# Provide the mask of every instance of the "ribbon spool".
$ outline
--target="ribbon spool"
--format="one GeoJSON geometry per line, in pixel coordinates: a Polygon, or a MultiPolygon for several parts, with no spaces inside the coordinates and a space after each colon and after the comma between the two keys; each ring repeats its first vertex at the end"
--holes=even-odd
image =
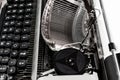
{"type": "Polygon", "coordinates": [[[61,75],[70,75],[79,74],[83,74],[85,70],[85,68],[87,64],[88,61],[87,60],[84,54],[80,51],[76,49],[70,48],[65,49],[61,50],[54,55],[54,63],[56,72],[61,75]]]}

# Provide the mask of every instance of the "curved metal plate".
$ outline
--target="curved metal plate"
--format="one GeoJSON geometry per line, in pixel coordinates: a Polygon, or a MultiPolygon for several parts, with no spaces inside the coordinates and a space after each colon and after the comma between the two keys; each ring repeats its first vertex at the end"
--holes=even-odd
{"type": "MultiPolygon", "coordinates": [[[[41,32],[44,39],[50,48],[55,51],[58,51],[64,48],[67,48],[62,46],[64,46],[64,45],[73,43],[77,42],[73,39],[74,38],[73,35],[76,35],[74,34],[72,29],[74,29],[73,23],[75,22],[74,19],[76,15],[76,13],[78,14],[77,12],[79,9],[84,10],[83,8],[85,8],[83,2],[79,2],[79,6],[72,3],[67,0],[48,0],[48,1],[43,14],[42,21],[41,32]]],[[[83,21],[86,19],[81,19],[81,21],[83,21]]],[[[82,23],[81,27],[83,25],[82,23]]],[[[82,14],[81,16],[83,16],[82,14]]],[[[80,41],[76,41],[78,42],[80,41]]]]}
{"type": "Polygon", "coordinates": [[[86,35],[87,34],[86,29],[87,31],[87,27],[86,24],[88,19],[87,15],[88,17],[87,10],[83,7],[84,8],[80,7],[78,8],[80,9],[78,9],[74,19],[72,30],[72,37],[74,42],[82,42],[82,41],[86,35]]]}

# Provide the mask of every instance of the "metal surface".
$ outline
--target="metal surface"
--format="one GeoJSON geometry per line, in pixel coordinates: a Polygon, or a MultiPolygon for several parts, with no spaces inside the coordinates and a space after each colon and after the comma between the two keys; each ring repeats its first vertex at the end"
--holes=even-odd
{"type": "Polygon", "coordinates": [[[74,4],[79,6],[79,2],[82,2],[82,0],[66,0],[74,4]]]}
{"type": "Polygon", "coordinates": [[[0,15],[2,10],[2,9],[7,2],[6,0],[0,0],[0,15]]]}
{"type": "MultiPolygon", "coordinates": [[[[103,11],[103,16],[104,16],[105,24],[106,24],[106,30],[107,30],[108,38],[109,38],[109,43],[113,42],[114,43],[114,40],[111,34],[112,32],[110,31],[110,27],[114,27],[115,25],[111,24],[111,23],[113,23],[113,22],[111,22],[111,20],[110,20],[111,18],[108,18],[114,16],[114,15],[110,16],[109,14],[112,14],[112,11],[110,10],[110,11],[108,10],[109,8],[106,5],[111,6],[105,3],[107,3],[101,0],[100,3],[101,3],[101,6],[103,11]],[[108,16],[109,15],[109,17],[108,16]],[[103,2],[104,2],[104,3],[103,2]],[[106,7],[105,6],[106,6],[106,7]],[[111,23],[110,22],[111,22],[111,23]]],[[[116,49],[113,49],[111,51],[115,63],[115,66],[117,70],[116,71],[117,72],[118,80],[120,80],[120,68],[119,68],[119,63],[118,64],[117,55],[116,55],[116,49]]],[[[114,7],[115,9],[116,7],[114,7]]],[[[114,24],[116,24],[115,22],[114,24]]],[[[115,19],[116,20],[117,18],[115,19]]],[[[113,35],[116,36],[116,35],[113,35]]],[[[118,45],[116,44],[116,45],[118,45]]],[[[117,4],[116,4],[117,5],[117,4]]],[[[112,6],[112,5],[111,5],[112,6]]],[[[117,11],[118,12],[118,11],[117,11]]],[[[116,14],[115,15],[116,15],[116,14]]],[[[118,26],[118,25],[117,25],[118,26]]]]}
{"type": "Polygon", "coordinates": [[[82,42],[84,38],[87,34],[87,28],[88,30],[87,22],[89,18],[88,19],[88,14],[86,8],[85,10],[84,6],[81,6],[84,8],[79,7],[76,13],[73,23],[72,32],[72,36],[73,42],[82,42]]]}
{"type": "Polygon", "coordinates": [[[119,33],[120,35],[120,29],[119,25],[120,25],[119,21],[120,17],[120,9],[119,11],[120,4],[119,6],[120,0],[114,0],[116,1],[112,0],[109,0],[111,1],[108,0],[100,0],[103,2],[101,3],[104,7],[104,10],[107,22],[107,27],[108,25],[109,32],[111,39],[112,42],[114,42],[116,48],[115,53],[120,53],[120,38],[119,33]],[[108,5],[108,1],[110,2],[109,3],[108,5]]]}
{"type": "MultiPolygon", "coordinates": [[[[117,51],[116,50],[112,50],[111,52],[109,51],[109,46],[108,45],[109,43],[114,42],[116,38],[116,42],[115,42],[116,43],[116,42],[119,42],[120,40],[118,39],[120,37],[116,36],[116,31],[119,31],[118,25],[117,26],[115,26],[116,25],[116,20],[118,21],[117,19],[119,14],[118,13],[119,13],[118,9],[116,9],[117,7],[114,7],[120,5],[118,3],[119,3],[119,0],[116,1],[112,1],[113,0],[109,1],[109,0],[103,0],[101,1],[101,0],[93,0],[94,3],[94,8],[98,9],[101,12],[101,15],[97,18],[97,21],[98,21],[98,29],[99,29],[100,37],[101,38],[101,43],[102,43],[101,45],[102,45],[102,49],[103,49],[103,55],[100,56],[104,57],[105,60],[106,60],[106,58],[108,58],[109,56],[113,55],[113,58],[114,58],[115,67],[117,70],[112,73],[117,73],[117,76],[118,76],[118,80],[120,80],[119,76],[120,78],[119,65],[118,65],[118,62],[116,57],[116,53],[117,51]],[[113,33],[115,34],[113,37],[113,33]],[[113,5],[115,3],[115,6],[113,5]],[[116,12],[118,15],[116,15],[116,12]],[[108,2],[110,3],[108,4],[108,2]],[[115,10],[114,12],[113,10],[115,10]],[[117,16],[116,18],[115,16],[117,16]],[[104,1],[102,2],[102,1],[104,1]],[[113,2],[115,2],[113,3],[113,2]],[[113,19],[115,19],[113,20],[113,19]],[[118,1],[118,2],[117,1],[118,1]],[[116,3],[117,2],[117,3],[116,3]],[[117,4],[118,4],[118,5],[117,4]]],[[[115,44],[118,45],[119,43],[115,44]]],[[[117,22],[119,24],[119,22],[117,22]]],[[[119,49],[117,49],[119,51],[119,49]]],[[[110,65],[109,67],[111,67],[110,65]]],[[[106,67],[106,68],[108,68],[106,67]]],[[[109,72],[108,73],[109,74],[109,72]]],[[[112,74],[111,75],[112,75],[112,74]]]]}
{"type": "Polygon", "coordinates": [[[99,80],[98,77],[97,73],[94,72],[92,75],[87,73],[86,73],[82,75],[70,75],[64,76],[66,75],[62,76],[56,76],[50,75],[43,77],[42,77],[37,80],[99,80]]]}
{"type": "Polygon", "coordinates": [[[99,38],[98,39],[96,39],[97,41],[102,41],[98,43],[100,44],[100,48],[102,48],[102,50],[100,49],[98,51],[99,51],[99,57],[102,58],[104,57],[105,60],[107,57],[113,54],[109,50],[108,44],[109,44],[109,39],[107,34],[106,25],[105,25],[104,16],[103,17],[102,8],[101,8],[100,1],[99,0],[93,0],[93,5],[94,5],[94,7],[96,10],[95,9],[96,17],[97,17],[97,26],[96,27],[98,29],[99,38]],[[103,51],[103,54],[102,51],[103,51]],[[101,14],[99,15],[99,14],[101,14]],[[98,11],[99,10],[99,11],[98,11]],[[99,39],[99,40],[98,39],[99,39]]]}
{"type": "Polygon", "coordinates": [[[35,32],[35,36],[34,45],[34,49],[33,54],[34,52],[33,56],[33,60],[32,71],[32,78],[31,76],[32,80],[37,80],[37,75],[38,61],[39,47],[39,41],[40,33],[39,35],[40,31],[40,27],[41,17],[41,12],[42,0],[37,0],[37,10],[36,19],[35,32]]]}
{"type": "MultiPolygon", "coordinates": [[[[41,29],[42,35],[44,39],[49,46],[52,50],[57,51],[61,50],[61,47],[63,50],[63,46],[67,44],[78,42],[81,42],[79,41],[74,41],[73,39],[76,33],[74,33],[72,32],[75,27],[75,24],[73,27],[73,22],[75,22],[74,19],[75,21],[74,17],[76,16],[77,17],[76,15],[79,15],[77,14],[77,10],[78,10],[82,9],[81,10],[80,14],[81,13],[83,9],[85,11],[84,3],[81,1],[79,1],[79,6],[72,3],[70,2],[73,0],[69,1],[71,0],[48,0],[47,4],[44,11],[42,21],[42,25],[41,29]]],[[[80,17],[84,15],[85,15],[83,12],[79,18],[81,18],[82,25],[81,23],[77,23],[77,24],[81,24],[80,27],[82,27],[84,23],[84,21],[83,23],[85,17],[80,17]]],[[[82,40],[83,37],[80,36],[84,36],[78,34],[82,40]]]]}
{"type": "Polygon", "coordinates": [[[0,1],[0,8],[1,10],[2,2],[2,1],[0,1]]]}

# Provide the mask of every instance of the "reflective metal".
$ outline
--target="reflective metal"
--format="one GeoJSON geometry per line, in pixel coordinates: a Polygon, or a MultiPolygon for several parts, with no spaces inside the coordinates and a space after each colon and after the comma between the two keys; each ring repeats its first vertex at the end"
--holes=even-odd
{"type": "MultiPolygon", "coordinates": [[[[87,18],[87,14],[84,4],[85,3],[79,0],[77,3],[79,3],[79,6],[75,4],[73,4],[72,0],[48,0],[48,1],[43,14],[42,21],[41,32],[44,39],[51,49],[55,51],[58,51],[64,48],[67,48],[62,46],[65,46],[63,45],[79,42],[81,42],[82,38],[83,40],[84,35],[82,35],[85,33],[82,31],[81,27],[85,27],[84,26],[85,23],[84,23],[86,19],[84,18],[87,18]],[[77,32],[77,37],[76,35],[76,31],[75,33],[76,29],[75,28],[79,29],[80,33],[78,31],[77,32]],[[80,21],[76,23],[76,20],[78,16],[80,21]],[[78,36],[81,37],[77,40],[73,39],[75,38],[78,38],[78,36]],[[78,27],[77,24],[80,24],[78,27]],[[82,33],[83,32],[83,34],[80,34],[82,33]]],[[[73,1],[77,2],[75,0],[73,1]]]]}

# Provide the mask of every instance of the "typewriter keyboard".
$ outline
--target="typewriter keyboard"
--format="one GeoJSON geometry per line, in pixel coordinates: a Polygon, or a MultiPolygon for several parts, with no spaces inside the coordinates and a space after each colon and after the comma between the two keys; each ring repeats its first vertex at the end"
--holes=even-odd
{"type": "Polygon", "coordinates": [[[31,73],[32,69],[32,64],[33,50],[34,40],[35,26],[36,2],[38,1],[34,0],[7,0],[7,3],[2,11],[0,19],[0,80],[30,80],[31,73]]]}

